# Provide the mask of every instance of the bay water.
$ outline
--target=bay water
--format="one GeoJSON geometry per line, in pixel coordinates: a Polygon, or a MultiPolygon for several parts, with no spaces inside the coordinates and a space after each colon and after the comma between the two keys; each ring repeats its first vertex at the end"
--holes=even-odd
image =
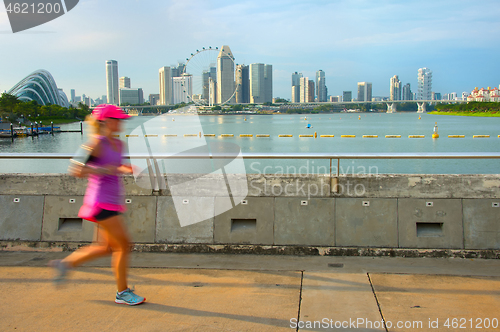
{"type": "MultiPolygon", "coordinates": [[[[500,152],[500,117],[465,117],[410,113],[330,113],[309,115],[289,114],[259,115],[255,114],[237,115],[192,115],[166,114],[158,116],[135,116],[124,122],[124,130],[119,137],[129,145],[130,153],[147,152],[138,148],[137,140],[145,140],[147,134],[147,146],[153,147],[153,152],[176,153],[198,147],[207,143],[230,144],[239,148],[242,153],[421,153],[429,152],[440,153],[500,152]],[[440,138],[432,139],[433,128],[437,121],[440,138]],[[489,138],[473,138],[473,135],[489,135],[489,138]],[[401,135],[401,138],[386,138],[385,135],[401,135]],[[408,135],[424,135],[424,138],[409,138],[408,135]],[[464,135],[464,138],[449,138],[448,135],[464,135]],[[317,132],[317,138],[303,137],[298,135],[313,135],[317,132]],[[363,138],[362,135],[377,135],[377,138],[363,138]],[[341,135],[356,135],[352,138],[342,138],[341,135]],[[319,137],[322,135],[334,135],[334,137],[319,137]],[[243,133],[253,137],[240,137],[243,133]],[[269,135],[269,137],[256,137],[256,135],[269,135]],[[279,137],[279,135],[292,135],[292,137],[279,137]],[[220,135],[235,135],[226,138],[220,135]]],[[[340,160],[339,174],[500,174],[500,159],[472,159],[434,160],[426,159],[396,160],[340,160]]],[[[0,139],[0,153],[75,153],[80,145],[87,140],[87,129],[84,124],[84,135],[77,133],[58,133],[30,138],[0,139]]],[[[246,173],[284,174],[321,174],[329,172],[330,160],[266,160],[244,159],[246,173]]],[[[68,160],[0,159],[0,173],[66,173],[68,160]]],[[[172,161],[162,171],[166,173],[190,172],[183,162],[172,161]]],[[[79,123],[60,125],[62,130],[75,130],[81,128],[79,123]]],[[[334,161],[334,173],[338,166],[334,161]]]]}

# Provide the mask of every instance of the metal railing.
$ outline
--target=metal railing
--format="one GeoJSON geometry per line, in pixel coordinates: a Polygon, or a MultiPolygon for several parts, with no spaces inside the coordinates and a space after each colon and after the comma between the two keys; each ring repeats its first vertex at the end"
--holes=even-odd
{"type": "MultiPolygon", "coordinates": [[[[234,159],[238,157],[245,159],[316,159],[329,160],[330,164],[330,176],[334,176],[338,181],[340,165],[340,160],[377,159],[485,159],[500,159],[500,152],[458,153],[440,153],[243,153],[239,154],[231,153],[179,153],[175,154],[165,153],[158,153],[152,154],[144,153],[124,154],[125,159],[137,159],[146,160],[148,166],[149,176],[153,191],[157,191],[165,188],[165,183],[159,167],[157,160],[166,159],[234,159]],[[336,174],[332,175],[333,164],[333,160],[337,160],[336,174]]],[[[0,153],[0,159],[70,159],[74,157],[74,154],[62,153],[0,153]]]]}

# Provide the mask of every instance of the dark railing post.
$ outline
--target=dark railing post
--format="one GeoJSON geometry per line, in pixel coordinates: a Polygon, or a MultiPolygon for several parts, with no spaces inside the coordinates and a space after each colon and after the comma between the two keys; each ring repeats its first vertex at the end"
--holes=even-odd
{"type": "Polygon", "coordinates": [[[80,121],[80,127],[81,135],[83,135],[83,123],[84,122],[80,121]]]}
{"type": "Polygon", "coordinates": [[[11,134],[11,140],[14,141],[14,134],[13,125],[11,122],[10,126],[11,134]]]}
{"type": "Polygon", "coordinates": [[[54,126],[52,121],[51,124],[51,134],[54,135],[54,126]]]}
{"type": "Polygon", "coordinates": [[[31,135],[33,140],[34,138],[34,129],[33,131],[34,127],[33,129],[33,123],[31,123],[31,135]]]}

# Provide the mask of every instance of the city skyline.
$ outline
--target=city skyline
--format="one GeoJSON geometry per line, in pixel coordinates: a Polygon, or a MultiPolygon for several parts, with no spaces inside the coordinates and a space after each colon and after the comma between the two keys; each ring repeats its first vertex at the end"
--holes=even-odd
{"type": "Polygon", "coordinates": [[[396,1],[302,1],[282,0],[274,2],[252,1],[235,1],[229,4],[218,1],[189,0],[185,1],[157,1],[139,2],[130,0],[99,2],[92,0],[82,0],[74,10],[56,20],[24,32],[12,34],[4,7],[0,6],[0,40],[8,51],[0,55],[0,92],[7,91],[24,77],[41,68],[52,74],[58,85],[69,97],[71,88],[80,96],[84,94],[95,99],[106,94],[105,71],[101,63],[109,59],[118,60],[120,77],[130,77],[134,87],[141,87],[146,95],[159,94],[158,68],[175,64],[186,59],[197,49],[210,46],[230,45],[236,64],[267,63],[273,66],[273,96],[291,99],[290,74],[299,72],[313,80],[320,69],[325,72],[328,95],[337,96],[346,91],[356,91],[358,82],[373,82],[373,96],[389,96],[389,79],[397,74],[403,84],[409,83],[415,93],[418,82],[416,73],[419,68],[429,67],[433,72],[432,91],[443,94],[469,92],[476,87],[498,86],[499,65],[494,56],[498,53],[500,24],[497,19],[500,9],[496,1],[488,0],[479,8],[471,1],[427,1],[402,4],[396,1]],[[127,30],[122,28],[124,19],[131,25],[127,30]],[[166,37],[169,43],[157,42],[166,37]]]}

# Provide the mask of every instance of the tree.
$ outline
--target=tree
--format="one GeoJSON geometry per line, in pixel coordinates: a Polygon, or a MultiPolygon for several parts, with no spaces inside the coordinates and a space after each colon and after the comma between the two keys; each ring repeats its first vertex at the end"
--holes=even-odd
{"type": "Polygon", "coordinates": [[[237,105],[232,105],[232,111],[236,112],[240,112],[244,110],[244,109],[243,105],[239,104],[235,104],[237,105]]]}
{"type": "Polygon", "coordinates": [[[4,93],[0,96],[0,115],[10,115],[14,114],[16,106],[23,102],[16,97],[16,96],[10,94],[4,93]]]}

